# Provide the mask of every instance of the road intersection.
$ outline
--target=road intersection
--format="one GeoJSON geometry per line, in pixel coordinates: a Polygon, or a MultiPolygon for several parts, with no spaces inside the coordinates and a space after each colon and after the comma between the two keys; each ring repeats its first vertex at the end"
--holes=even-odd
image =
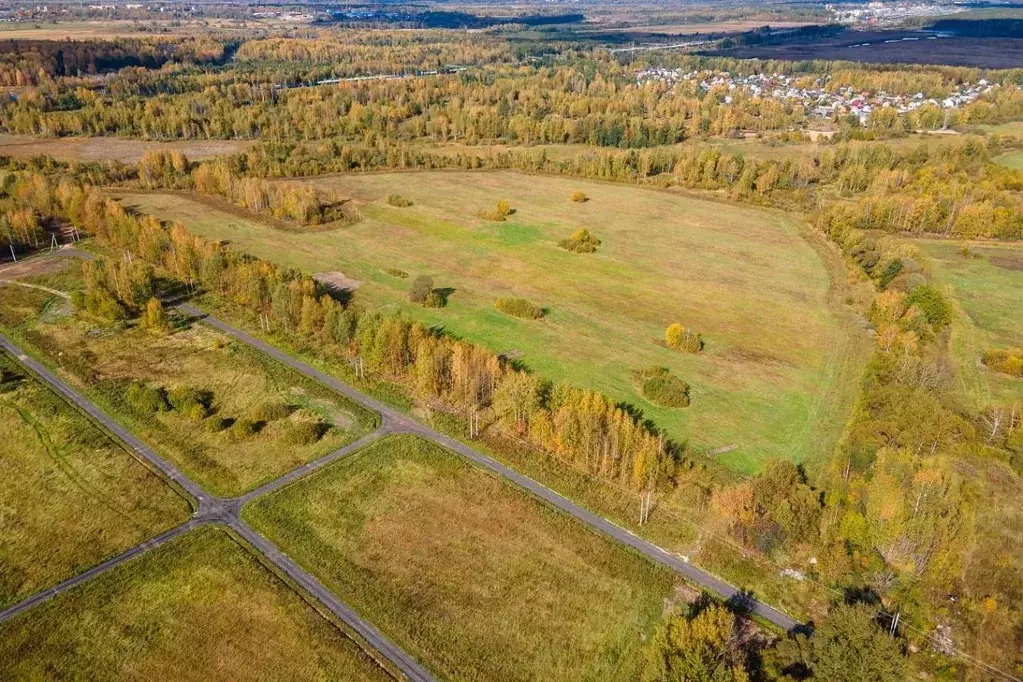
{"type": "Polygon", "coordinates": [[[234,498],[221,498],[210,494],[41,363],[25,354],[14,342],[0,333],[0,347],[67,399],[120,439],[127,447],[195,501],[198,508],[189,520],[58,584],[37,593],[0,612],[0,624],[115,567],[202,525],[215,524],[229,528],[312,598],[384,656],[405,678],[418,682],[434,679],[431,673],[279,549],[242,520],[240,513],[245,505],[296,481],[388,435],[410,434],[429,439],[537,497],[606,536],[628,546],[652,560],[674,570],[701,587],[725,599],[743,599],[752,612],[786,631],[799,626],[799,622],[769,605],[746,597],[740,590],[683,559],[580,506],[565,497],[455,439],[418,422],[398,410],[383,403],[191,305],[181,304],[177,309],[239,341],[249,345],[310,378],[380,414],[381,426],[375,431],[319,459],[307,463],[274,480],[234,498]]]}

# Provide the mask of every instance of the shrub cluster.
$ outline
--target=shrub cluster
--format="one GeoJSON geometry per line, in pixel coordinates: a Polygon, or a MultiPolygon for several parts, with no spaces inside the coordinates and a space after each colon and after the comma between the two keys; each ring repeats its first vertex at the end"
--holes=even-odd
{"type": "Polygon", "coordinates": [[[983,363],[990,369],[1016,377],[1023,378],[1023,348],[1010,348],[1008,349],[993,349],[986,352],[983,357],[983,363]]]}
{"type": "Polygon", "coordinates": [[[233,438],[240,440],[253,436],[260,430],[261,425],[252,419],[242,419],[238,419],[230,426],[230,433],[233,438]]]}
{"type": "Polygon", "coordinates": [[[679,323],[673,323],[665,329],[665,344],[671,348],[692,353],[698,353],[703,350],[704,344],[701,335],[679,323]]]}
{"type": "Polygon", "coordinates": [[[491,221],[500,222],[505,221],[508,216],[515,212],[507,201],[500,200],[493,211],[487,211],[483,209],[479,210],[477,214],[480,218],[491,221]]]}
{"type": "Polygon", "coordinates": [[[139,412],[148,415],[169,411],[171,407],[166,391],[162,388],[149,386],[140,382],[132,382],[126,394],[126,398],[129,405],[139,412]]]}
{"type": "Polygon", "coordinates": [[[310,445],[319,441],[329,429],[329,425],[323,422],[318,415],[309,410],[303,410],[301,414],[296,415],[295,419],[290,420],[284,425],[283,437],[286,442],[296,445],[310,445]]]}
{"type": "Polygon", "coordinates": [[[388,197],[387,203],[391,206],[396,207],[409,207],[413,205],[413,202],[409,199],[397,194],[393,194],[388,197]]]}
{"type": "Polygon", "coordinates": [[[590,200],[589,199],[586,194],[580,191],[576,191],[571,194],[570,198],[572,202],[579,203],[584,203],[590,200]]]}
{"type": "Polygon", "coordinates": [[[272,400],[263,403],[255,407],[251,410],[249,415],[252,420],[257,422],[268,423],[282,419],[286,417],[291,413],[291,409],[286,403],[279,401],[272,400]]]}
{"type": "Polygon", "coordinates": [[[577,253],[593,253],[601,243],[601,240],[590,234],[588,230],[584,228],[576,231],[567,239],[562,240],[558,243],[560,247],[577,253]]]}
{"type": "Polygon", "coordinates": [[[641,386],[642,394],[653,403],[660,406],[672,408],[682,408],[690,406],[690,388],[688,384],[670,373],[669,369],[662,367],[653,367],[636,373],[636,377],[641,386]]]}
{"type": "Polygon", "coordinates": [[[409,278],[409,273],[405,271],[395,268],[387,268],[383,271],[390,276],[400,279],[405,279],[409,278]]]}
{"type": "Polygon", "coordinates": [[[544,309],[538,306],[525,299],[519,298],[500,298],[495,301],[495,306],[499,311],[512,316],[527,319],[541,319],[544,315],[544,309]]]}
{"type": "Polygon", "coordinates": [[[169,403],[174,410],[200,421],[209,416],[212,407],[213,397],[212,392],[190,388],[181,388],[170,391],[167,395],[169,403]]]}
{"type": "Polygon", "coordinates": [[[434,288],[434,283],[433,278],[427,275],[419,275],[412,282],[409,291],[409,300],[429,308],[439,308],[444,306],[446,302],[444,295],[439,291],[434,288]]]}

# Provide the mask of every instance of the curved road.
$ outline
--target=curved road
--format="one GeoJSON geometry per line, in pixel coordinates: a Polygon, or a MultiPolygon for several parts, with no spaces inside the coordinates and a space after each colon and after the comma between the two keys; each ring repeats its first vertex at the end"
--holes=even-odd
{"type": "Polygon", "coordinates": [[[677,571],[693,582],[725,599],[744,600],[752,612],[786,631],[799,626],[800,622],[770,605],[749,598],[745,593],[717,577],[689,563],[683,559],[584,508],[545,486],[521,474],[459,441],[411,419],[403,413],[373,398],[287,354],[275,347],[234,327],[205,312],[187,304],[182,304],[177,307],[185,313],[201,319],[205,323],[236,339],[254,347],[282,363],[379,413],[382,417],[385,430],[415,434],[434,441],[537,496],[596,530],[677,571]]]}

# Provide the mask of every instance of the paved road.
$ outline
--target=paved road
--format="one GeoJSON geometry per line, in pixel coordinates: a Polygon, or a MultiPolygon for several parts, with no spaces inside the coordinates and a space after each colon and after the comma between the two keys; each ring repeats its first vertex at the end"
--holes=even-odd
{"type": "Polygon", "coordinates": [[[383,655],[411,681],[428,682],[435,678],[413,658],[394,644],[311,575],[241,520],[239,513],[245,503],[290,483],[366,445],[394,429],[386,425],[378,431],[295,470],[240,497],[228,499],[219,498],[208,493],[97,407],[46,367],[28,356],[6,336],[0,333],[0,346],[52,387],[95,419],[197,501],[199,509],[189,521],[140,544],[93,567],[82,573],[34,595],[0,612],[0,624],[28,609],[71,589],[98,575],[169,541],[203,524],[222,524],[232,529],[292,580],[383,655]]]}
{"type": "Polygon", "coordinates": [[[16,615],[71,589],[124,562],[148,552],[193,529],[199,525],[199,521],[194,518],[185,523],[152,538],[77,575],[31,596],[24,600],[0,612],[0,624],[16,615]]]}
{"type": "Polygon", "coordinates": [[[386,431],[412,433],[434,441],[513,483],[578,519],[589,526],[629,546],[653,560],[677,571],[693,582],[725,599],[742,599],[753,612],[786,631],[797,627],[801,623],[775,608],[762,602],[749,599],[735,587],[679,557],[580,506],[545,486],[519,473],[457,440],[417,422],[394,408],[374,399],[270,345],[190,305],[184,304],[177,306],[185,313],[202,319],[204,323],[256,348],[299,372],[364,405],[380,414],[386,431]]]}

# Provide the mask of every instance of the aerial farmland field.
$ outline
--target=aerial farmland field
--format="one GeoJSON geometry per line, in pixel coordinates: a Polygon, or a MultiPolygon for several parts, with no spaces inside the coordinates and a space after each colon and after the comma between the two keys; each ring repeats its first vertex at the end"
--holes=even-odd
{"type": "Polygon", "coordinates": [[[676,600],[675,574],[614,543],[432,443],[408,435],[383,440],[321,472],[253,504],[244,513],[253,525],[395,640],[448,680],[636,679],[642,666],[644,644],[666,605],[676,600]]]}
{"type": "Polygon", "coordinates": [[[226,240],[238,249],[313,273],[341,273],[361,306],[412,316],[512,357],[550,379],[571,379],[635,405],[672,435],[705,450],[726,449],[722,462],[749,472],[770,456],[803,461],[830,451],[852,398],[864,348],[835,299],[829,266],[801,234],[798,220],[782,213],[708,201],[677,193],[515,173],[432,173],[330,176],[314,180],[315,185],[353,198],[364,220],[335,232],[288,234],[179,195],[124,195],[124,203],[166,219],[177,219],[204,236],[226,240]],[[642,396],[633,375],[654,365],[669,368],[692,386],[692,406],[680,410],[655,406],[642,396]],[[409,280],[393,277],[388,270],[431,275],[437,287],[451,289],[447,307],[430,309],[408,302],[409,280]],[[663,346],[664,329],[677,321],[701,333],[706,345],[701,354],[680,353],[663,346]],[[496,298],[522,297],[547,310],[544,319],[529,321],[505,315],[494,308],[496,298]],[[602,243],[595,254],[572,253],[557,246],[579,228],[588,228],[602,243]],[[504,199],[516,211],[503,222],[490,222],[476,216],[504,199]],[[399,209],[387,203],[393,193],[411,200],[414,205],[399,209]],[[589,198],[585,203],[569,201],[577,190],[589,198]]]}
{"type": "Polygon", "coordinates": [[[202,527],[15,618],[0,626],[0,677],[7,679],[51,679],[58,669],[62,678],[124,680],[153,679],[202,680],[310,680],[337,679],[371,681],[392,679],[361,648],[316,611],[223,530],[202,527]]]}

